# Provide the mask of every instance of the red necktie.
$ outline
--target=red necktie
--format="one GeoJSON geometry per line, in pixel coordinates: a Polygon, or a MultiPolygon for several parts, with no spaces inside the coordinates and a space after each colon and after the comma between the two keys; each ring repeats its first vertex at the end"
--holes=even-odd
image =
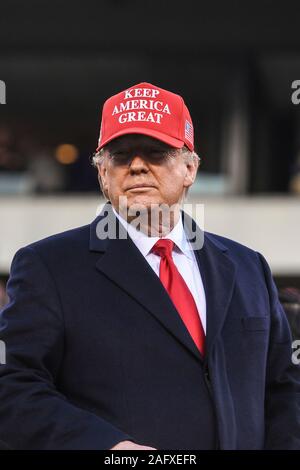
{"type": "Polygon", "coordinates": [[[195,301],[183,278],[179,272],[173,260],[172,254],[174,243],[171,239],[159,239],[152,248],[152,252],[160,256],[161,257],[159,274],[161,281],[171,298],[184,323],[200,352],[204,355],[205,335],[202,324],[200,319],[195,301]]]}

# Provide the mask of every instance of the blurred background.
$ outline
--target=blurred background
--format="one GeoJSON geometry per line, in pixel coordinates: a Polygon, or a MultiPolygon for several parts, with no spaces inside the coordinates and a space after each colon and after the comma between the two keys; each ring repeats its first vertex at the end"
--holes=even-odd
{"type": "Polygon", "coordinates": [[[18,248],[48,235],[91,222],[102,201],[96,174],[89,160],[97,145],[102,104],[106,98],[138,82],[147,81],[180,94],[184,97],[194,121],[197,149],[202,161],[198,178],[190,193],[189,202],[205,203],[205,229],[234,239],[264,254],[271,266],[278,288],[291,290],[297,298],[300,280],[300,106],[292,102],[292,83],[300,78],[299,1],[278,2],[265,0],[223,1],[139,1],[133,0],[63,1],[11,0],[2,3],[0,9],[0,79],[6,83],[6,104],[0,104],[0,304],[6,302],[5,286],[12,258],[18,248]]]}

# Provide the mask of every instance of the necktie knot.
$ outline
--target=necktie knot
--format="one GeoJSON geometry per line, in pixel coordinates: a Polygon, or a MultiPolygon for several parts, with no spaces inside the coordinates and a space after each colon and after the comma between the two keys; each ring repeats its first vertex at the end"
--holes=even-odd
{"type": "Polygon", "coordinates": [[[153,253],[158,255],[163,258],[164,257],[172,257],[172,252],[174,247],[174,243],[172,240],[168,239],[159,239],[155,244],[152,249],[153,253]]]}

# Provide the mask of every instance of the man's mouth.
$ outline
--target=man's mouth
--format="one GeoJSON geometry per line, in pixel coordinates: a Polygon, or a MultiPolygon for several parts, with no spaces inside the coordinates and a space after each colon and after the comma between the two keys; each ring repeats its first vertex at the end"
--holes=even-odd
{"type": "Polygon", "coordinates": [[[155,186],[148,184],[144,183],[142,184],[136,184],[131,186],[127,188],[127,191],[141,191],[155,188],[155,186]]]}

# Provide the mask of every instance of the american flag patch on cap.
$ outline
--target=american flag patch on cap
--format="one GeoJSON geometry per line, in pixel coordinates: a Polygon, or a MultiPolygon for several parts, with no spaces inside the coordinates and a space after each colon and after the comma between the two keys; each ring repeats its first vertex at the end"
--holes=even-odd
{"type": "Polygon", "coordinates": [[[193,143],[193,126],[190,122],[186,120],[185,123],[185,138],[192,143],[193,143]]]}

